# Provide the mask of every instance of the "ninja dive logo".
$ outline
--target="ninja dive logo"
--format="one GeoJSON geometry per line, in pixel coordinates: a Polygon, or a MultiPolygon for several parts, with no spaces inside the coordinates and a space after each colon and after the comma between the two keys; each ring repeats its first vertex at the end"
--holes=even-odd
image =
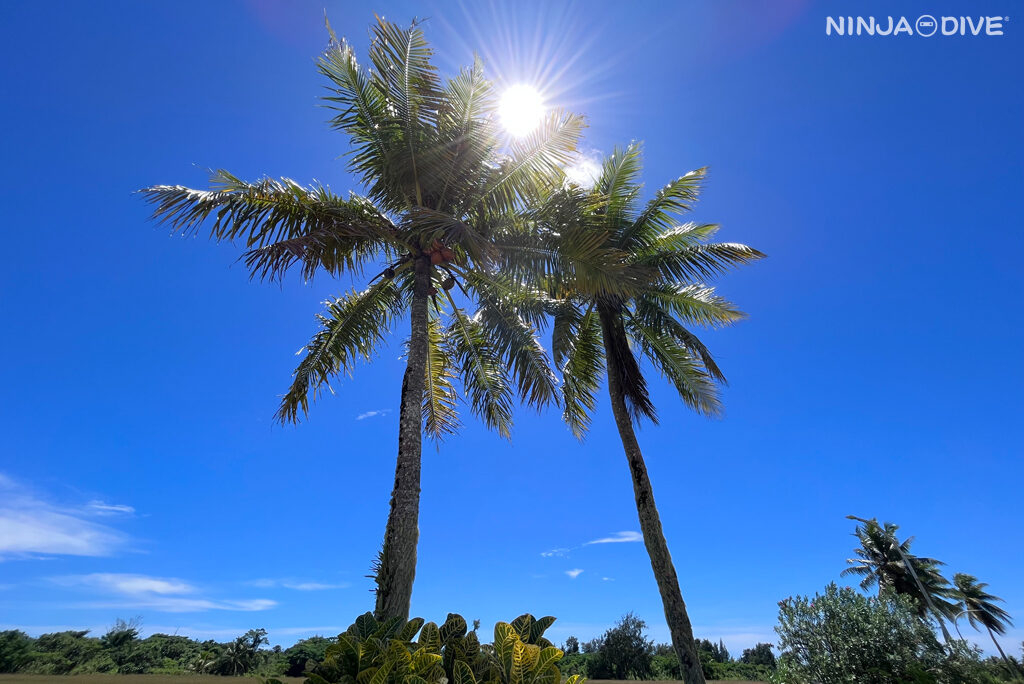
{"type": "Polygon", "coordinates": [[[935,35],[950,36],[1004,36],[1004,23],[1009,21],[1009,17],[1001,16],[942,16],[937,19],[931,15],[922,15],[915,20],[902,16],[896,18],[891,16],[881,19],[874,17],[852,16],[826,17],[825,35],[852,36],[913,36],[930,37],[935,35]]]}

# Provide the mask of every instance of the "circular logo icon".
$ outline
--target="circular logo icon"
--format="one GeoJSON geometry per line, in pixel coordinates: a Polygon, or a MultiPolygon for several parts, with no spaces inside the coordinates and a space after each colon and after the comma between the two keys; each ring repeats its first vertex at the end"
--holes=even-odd
{"type": "Polygon", "coordinates": [[[922,15],[917,20],[915,27],[918,34],[923,37],[929,37],[935,34],[938,28],[938,23],[933,15],[922,15]]]}

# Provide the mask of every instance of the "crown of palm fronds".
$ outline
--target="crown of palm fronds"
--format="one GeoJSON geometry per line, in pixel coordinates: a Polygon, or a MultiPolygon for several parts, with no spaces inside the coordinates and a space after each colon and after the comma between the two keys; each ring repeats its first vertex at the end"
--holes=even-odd
{"type": "Polygon", "coordinates": [[[857,558],[846,559],[849,566],[841,572],[841,576],[854,575],[862,577],[860,585],[863,590],[877,585],[880,591],[885,589],[911,596],[917,601],[919,614],[926,615],[927,603],[911,573],[910,565],[931,601],[942,617],[951,618],[957,613],[956,604],[948,600],[955,594],[939,568],[945,564],[933,558],[915,556],[910,550],[915,537],[909,537],[901,542],[897,536],[898,525],[887,522],[880,525],[872,522],[857,526],[854,533],[861,545],[853,550],[857,558]]]}
{"type": "Polygon", "coordinates": [[[368,69],[358,64],[353,48],[327,27],[332,39],[318,66],[328,81],[327,107],[332,111],[331,126],[347,135],[352,144],[347,163],[367,192],[342,198],[323,185],[303,186],[289,179],[246,182],[225,171],[214,172],[209,190],[159,184],[141,191],[154,208],[153,217],[186,235],[212,223],[211,236],[218,240],[245,242],[244,261],[254,278],[279,280],[297,266],[306,281],[317,273],[361,275],[371,265],[381,272],[367,287],[329,301],[276,416],[282,421],[295,421],[333,376],[351,372],[358,359],[371,357],[410,304],[414,260],[430,255],[435,296],[428,336],[427,389],[422,403],[428,431],[439,436],[456,429],[453,378],[459,378],[471,408],[491,427],[508,435],[514,394],[537,406],[556,400],[556,382],[538,340],[535,291],[494,267],[504,255],[524,250],[504,235],[518,236],[523,222],[516,218],[527,203],[557,187],[585,124],[581,116],[554,109],[530,136],[510,142],[498,126],[493,89],[479,61],[444,82],[431,62],[432,51],[417,21],[406,29],[379,18],[372,31],[368,69]],[[479,302],[471,313],[448,293],[457,281],[467,299],[479,302]]]}
{"type": "Polygon", "coordinates": [[[1008,626],[1012,626],[1012,621],[1008,612],[996,604],[1004,600],[986,591],[987,583],[979,582],[976,577],[963,573],[955,573],[953,580],[954,588],[951,596],[960,602],[961,611],[966,613],[971,625],[976,628],[980,625],[999,635],[1004,635],[1008,626]]]}
{"type": "Polygon", "coordinates": [[[635,143],[608,156],[592,190],[570,185],[553,191],[528,217],[529,229],[505,231],[498,243],[515,247],[504,268],[522,278],[532,278],[553,300],[553,358],[562,374],[563,417],[577,437],[586,433],[607,354],[612,354],[628,408],[635,419],[657,417],[636,352],[640,353],[671,382],[686,405],[707,416],[719,413],[718,386],[726,380],[710,352],[690,327],[722,327],[741,319],[745,315],[703,281],[764,256],[756,250],[741,244],[708,242],[718,226],[678,222],[678,216],[690,209],[697,198],[705,170],[692,171],[657,191],[651,200],[641,205],[641,147],[635,143]]]}

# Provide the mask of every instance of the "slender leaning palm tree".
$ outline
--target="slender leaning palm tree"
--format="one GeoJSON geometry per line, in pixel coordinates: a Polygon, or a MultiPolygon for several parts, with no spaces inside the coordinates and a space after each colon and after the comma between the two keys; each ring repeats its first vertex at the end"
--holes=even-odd
{"type": "Polygon", "coordinates": [[[1004,600],[986,591],[987,583],[979,582],[976,577],[963,573],[956,573],[953,578],[953,586],[952,597],[960,602],[959,615],[966,614],[971,625],[977,630],[980,626],[985,628],[1004,661],[1014,674],[1018,671],[1010,662],[994,635],[1004,635],[1007,627],[1013,625],[1009,614],[1001,607],[995,604],[1004,600]]]}
{"type": "Polygon", "coordinates": [[[718,226],[676,222],[676,216],[688,210],[696,198],[705,171],[693,171],[665,186],[646,205],[640,205],[641,146],[634,144],[609,156],[592,190],[571,186],[555,193],[531,216],[536,228],[519,239],[539,242],[531,262],[521,264],[522,273],[540,274],[548,295],[553,298],[553,357],[562,374],[563,417],[576,436],[582,438],[589,425],[603,374],[606,378],[611,405],[631,475],[640,524],[685,682],[704,682],[689,619],[655,503],[652,486],[633,425],[642,419],[658,419],[637,354],[642,354],[673,385],[686,405],[707,416],[719,413],[718,384],[725,379],[709,351],[692,331],[692,326],[724,327],[744,315],[701,281],[731,268],[760,258],[764,255],[742,244],[707,242],[718,226]],[[600,256],[600,264],[587,258],[584,253],[600,256]]]}
{"type": "Polygon", "coordinates": [[[456,429],[454,380],[459,376],[472,409],[491,427],[509,434],[513,388],[530,403],[540,406],[556,398],[556,382],[534,333],[543,312],[526,306],[530,294],[494,267],[500,252],[496,239],[509,230],[526,201],[558,182],[584,126],[581,117],[555,110],[528,136],[510,141],[499,129],[492,90],[479,61],[444,83],[430,62],[432,52],[416,22],[406,29],[379,19],[372,30],[369,70],[357,63],[353,49],[329,30],[332,40],[318,67],[329,82],[326,104],[336,112],[330,123],[352,140],[349,167],[366,189],[366,196],[340,197],[323,185],[303,186],[289,179],[246,182],[224,171],[215,172],[210,190],[156,185],[142,191],[155,206],[154,217],[185,233],[195,232],[210,218],[214,239],[245,242],[244,260],[254,278],[278,280],[296,266],[307,281],[318,273],[359,275],[372,264],[379,273],[366,288],[332,300],[319,318],[322,326],[307,347],[276,415],[281,422],[295,422],[334,375],[350,372],[360,358],[370,358],[407,311],[411,324],[400,403],[398,457],[389,515],[377,574],[377,618],[408,617],[416,563],[423,431],[441,436],[456,429]],[[466,302],[476,302],[479,310],[469,313],[466,302]],[[457,283],[461,301],[451,295],[457,283]]]}
{"type": "Polygon", "coordinates": [[[887,522],[880,524],[874,520],[868,520],[857,526],[854,533],[860,544],[853,552],[859,557],[847,560],[849,566],[841,572],[841,576],[854,575],[862,577],[860,587],[865,590],[876,584],[879,592],[888,589],[896,593],[909,595],[916,600],[919,617],[926,618],[930,612],[938,623],[948,644],[952,640],[943,620],[952,620],[958,610],[956,604],[948,600],[954,595],[949,583],[941,573],[940,568],[944,563],[935,559],[913,555],[910,550],[915,537],[909,537],[901,542],[897,536],[898,525],[887,522]]]}

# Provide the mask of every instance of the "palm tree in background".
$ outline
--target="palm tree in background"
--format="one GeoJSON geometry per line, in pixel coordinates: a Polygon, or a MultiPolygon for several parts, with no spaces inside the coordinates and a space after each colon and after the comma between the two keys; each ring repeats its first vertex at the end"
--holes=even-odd
{"type": "Polygon", "coordinates": [[[430,62],[432,52],[416,22],[406,29],[379,19],[371,31],[370,70],[358,64],[352,48],[329,30],[332,42],[318,63],[331,91],[325,102],[336,112],[330,124],[351,138],[349,168],[366,187],[367,196],[340,197],[321,184],[304,187],[289,179],[246,182],[224,171],[215,172],[209,191],[177,186],[153,186],[142,191],[155,206],[154,217],[185,233],[194,233],[210,218],[214,239],[245,242],[244,260],[254,278],[279,280],[295,266],[306,281],[318,273],[360,275],[371,264],[380,272],[365,288],[331,300],[275,416],[282,422],[296,422],[333,376],[351,371],[360,358],[370,359],[407,311],[411,322],[401,396],[398,456],[389,515],[377,574],[376,617],[408,617],[416,563],[423,430],[440,437],[456,429],[454,380],[459,377],[471,408],[491,427],[508,435],[514,391],[537,407],[556,399],[556,384],[535,334],[543,314],[524,288],[496,268],[499,238],[516,224],[515,217],[529,198],[545,193],[560,180],[584,126],[582,117],[553,110],[531,135],[509,142],[498,127],[493,92],[479,61],[444,83],[430,62]],[[477,312],[465,310],[469,301],[477,302],[477,312]],[[457,283],[461,299],[451,296],[457,283]]]}
{"type": "Polygon", "coordinates": [[[966,613],[971,626],[977,629],[981,626],[985,628],[1007,666],[1016,675],[1017,669],[1012,665],[995,637],[996,634],[1004,635],[1007,627],[1012,625],[1010,615],[996,603],[1004,600],[985,591],[988,584],[981,582],[974,576],[963,573],[956,573],[953,578],[954,588],[951,593],[952,597],[960,602],[960,615],[966,613]]]}
{"type": "Polygon", "coordinates": [[[958,611],[957,605],[949,600],[953,595],[953,590],[939,569],[944,563],[932,558],[914,556],[910,551],[914,536],[901,542],[896,535],[899,526],[888,522],[881,524],[874,520],[867,520],[857,526],[854,533],[861,545],[853,550],[859,558],[847,559],[849,566],[841,572],[841,576],[854,575],[861,577],[860,587],[865,590],[876,584],[879,592],[886,589],[913,597],[917,603],[918,614],[924,619],[930,611],[939,625],[948,644],[951,640],[943,620],[952,620],[958,611]]]}
{"type": "Polygon", "coordinates": [[[553,298],[553,357],[562,374],[563,418],[580,439],[588,429],[602,377],[606,376],[611,405],[631,474],[640,524],[685,682],[705,682],[690,623],[655,502],[652,487],[633,425],[643,419],[658,420],[637,355],[642,354],[671,382],[686,405],[704,415],[719,414],[718,386],[725,378],[707,348],[690,330],[690,326],[721,327],[737,321],[744,315],[702,282],[707,278],[762,257],[760,252],[741,244],[708,242],[718,226],[690,223],[678,225],[674,217],[690,209],[704,177],[704,170],[693,171],[663,187],[645,206],[640,204],[641,149],[637,143],[606,158],[599,179],[590,191],[572,185],[555,192],[530,216],[534,228],[511,240],[514,246],[533,240],[532,259],[506,266],[524,277],[539,276],[547,295],[553,298]]]}

